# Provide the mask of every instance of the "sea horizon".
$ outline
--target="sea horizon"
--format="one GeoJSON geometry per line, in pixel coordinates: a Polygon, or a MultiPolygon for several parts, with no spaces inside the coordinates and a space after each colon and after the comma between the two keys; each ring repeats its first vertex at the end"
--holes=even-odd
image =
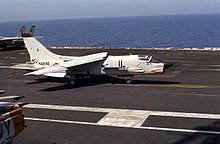
{"type": "Polygon", "coordinates": [[[184,14],[180,15],[165,15],[143,16],[116,17],[98,18],[69,19],[49,20],[20,21],[8,22],[0,22],[0,36],[15,36],[17,33],[20,26],[25,25],[27,30],[28,30],[31,25],[36,25],[36,36],[42,36],[44,37],[39,39],[44,45],[51,47],[66,47],[70,46],[85,47],[118,47],[141,48],[167,48],[171,47],[184,48],[199,48],[220,47],[220,14],[184,14]]]}

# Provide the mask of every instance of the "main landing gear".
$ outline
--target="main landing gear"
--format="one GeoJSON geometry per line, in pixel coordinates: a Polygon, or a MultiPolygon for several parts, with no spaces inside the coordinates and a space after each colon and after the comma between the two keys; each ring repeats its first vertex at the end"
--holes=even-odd
{"type": "Polygon", "coordinates": [[[129,84],[134,80],[132,79],[126,79],[126,83],[129,84]]]}
{"type": "Polygon", "coordinates": [[[119,75],[116,77],[123,79],[123,80],[126,84],[130,84],[133,80],[133,77],[135,76],[131,75],[127,76],[119,75]]]}
{"type": "Polygon", "coordinates": [[[82,75],[79,74],[77,75],[69,75],[70,80],[69,84],[72,86],[74,86],[78,84],[78,80],[87,79],[91,78],[90,77],[90,75],[88,74],[80,74],[82,75]]]}
{"type": "Polygon", "coordinates": [[[127,84],[131,84],[132,80],[133,82],[133,77],[135,76],[132,75],[130,76],[125,77],[126,82],[127,84]]]}

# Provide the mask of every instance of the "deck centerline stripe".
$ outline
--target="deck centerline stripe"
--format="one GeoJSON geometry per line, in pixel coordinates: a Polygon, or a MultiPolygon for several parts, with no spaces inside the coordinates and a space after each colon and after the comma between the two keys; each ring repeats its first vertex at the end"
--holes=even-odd
{"type": "Polygon", "coordinates": [[[197,89],[219,89],[220,87],[220,86],[216,86],[202,85],[185,84],[131,84],[129,85],[125,85],[128,86],[132,86],[136,87],[134,86],[139,87],[137,86],[142,87],[140,86],[147,87],[163,87],[168,88],[166,87],[171,88],[182,88],[197,89]]]}

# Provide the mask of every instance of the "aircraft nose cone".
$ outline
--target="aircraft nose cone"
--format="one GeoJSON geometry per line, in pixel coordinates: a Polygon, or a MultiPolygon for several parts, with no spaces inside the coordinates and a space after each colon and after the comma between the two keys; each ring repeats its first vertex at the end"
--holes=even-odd
{"type": "Polygon", "coordinates": [[[173,64],[171,63],[164,63],[164,68],[166,69],[173,66],[173,64]]]}

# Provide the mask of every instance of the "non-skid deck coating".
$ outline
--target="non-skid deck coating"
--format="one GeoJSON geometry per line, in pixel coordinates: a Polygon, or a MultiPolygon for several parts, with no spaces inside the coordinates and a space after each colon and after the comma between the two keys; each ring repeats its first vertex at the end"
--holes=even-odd
{"type": "MultiPolygon", "coordinates": [[[[176,51],[146,50],[104,49],[113,55],[124,54],[149,54],[167,62],[175,63],[174,67],[168,69],[165,75],[137,76],[131,85],[126,85],[123,80],[112,78],[98,77],[78,82],[78,86],[72,87],[64,80],[48,78],[41,76],[36,77],[32,76],[27,77],[23,75],[25,71],[16,70],[0,69],[0,77],[1,83],[0,88],[7,91],[1,96],[8,95],[13,95],[26,96],[22,101],[32,103],[23,108],[27,127],[14,142],[19,144],[40,143],[48,143],[55,144],[64,143],[68,144],[75,143],[80,144],[89,143],[94,144],[101,143],[117,144],[126,143],[130,144],[137,143],[146,143],[150,144],[159,143],[175,144],[192,143],[220,143],[220,122],[219,118],[220,112],[220,52],[216,51],[176,51]]],[[[26,50],[16,50],[14,51],[0,52],[0,66],[11,65],[28,61],[28,56],[26,50]]],[[[68,49],[61,50],[57,49],[52,51],[60,54],[73,55],[83,55],[103,51],[100,49],[68,49]]]]}

